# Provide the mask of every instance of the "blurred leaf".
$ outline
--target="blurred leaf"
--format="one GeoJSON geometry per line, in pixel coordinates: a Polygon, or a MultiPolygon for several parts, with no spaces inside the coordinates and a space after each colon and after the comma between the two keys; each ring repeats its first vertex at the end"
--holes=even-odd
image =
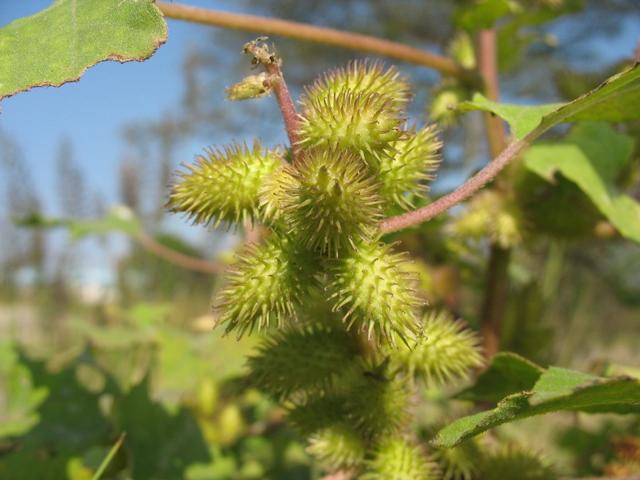
{"type": "Polygon", "coordinates": [[[509,123],[515,137],[521,139],[533,130],[539,127],[544,130],[548,129],[560,123],[582,120],[598,120],[616,122],[640,118],[640,63],[637,63],[627,69],[609,78],[592,90],[572,101],[564,104],[548,104],[533,106],[500,103],[489,100],[480,93],[475,94],[471,101],[465,102],[460,105],[461,111],[480,110],[491,112],[499,116],[509,123]]]}
{"type": "Polygon", "coordinates": [[[633,149],[634,142],[629,136],[615,132],[608,124],[594,123],[585,123],[574,128],[565,141],[542,143],[533,146],[525,153],[524,162],[526,167],[551,183],[555,183],[555,177],[558,172],[574,183],[584,192],[603,215],[627,238],[640,242],[640,205],[632,197],[618,192],[615,185],[616,177],[627,164],[633,149]]]}
{"type": "Polygon", "coordinates": [[[545,369],[516,354],[508,352],[500,352],[493,357],[488,368],[478,376],[475,384],[456,395],[456,399],[478,402],[489,402],[496,403],[506,396],[525,390],[531,390],[545,369]]]}
{"type": "Polygon", "coordinates": [[[512,12],[518,5],[512,0],[478,0],[457,8],[455,15],[455,22],[461,28],[470,31],[476,31],[482,29],[491,28],[497,20],[512,12]]]}
{"type": "Polygon", "coordinates": [[[99,62],[112,59],[121,62],[148,59],[166,39],[167,33],[166,24],[159,10],[151,0],[57,0],[48,8],[32,16],[16,20],[0,30],[0,99],[37,86],[57,86],[79,79],[86,69],[99,62]]]}
{"type": "Polygon", "coordinates": [[[502,424],[528,417],[558,411],[583,411],[595,413],[640,413],[640,381],[629,377],[604,378],[551,366],[539,378],[532,389],[512,394],[502,399],[494,409],[458,419],[440,431],[433,442],[438,447],[452,447],[471,437],[502,424]]]}
{"type": "Polygon", "coordinates": [[[140,223],[131,210],[123,206],[116,206],[109,211],[106,216],[100,219],[92,220],[86,220],[59,218],[50,218],[37,213],[19,219],[15,222],[21,226],[31,228],[67,228],[71,236],[75,239],[79,239],[89,235],[102,235],[113,232],[121,232],[133,236],[140,232],[141,227],[140,223]]]}
{"type": "Polygon", "coordinates": [[[175,414],[171,414],[159,404],[152,401],[149,395],[149,383],[147,378],[128,393],[117,401],[119,430],[127,433],[127,439],[124,446],[133,460],[131,477],[138,479],[173,479],[184,478],[187,467],[194,463],[209,463],[210,454],[196,421],[186,409],[182,408],[175,414]]]}
{"type": "Polygon", "coordinates": [[[36,411],[37,407],[43,402],[48,393],[47,387],[35,387],[29,370],[19,362],[19,357],[12,342],[8,340],[0,340],[0,438],[20,435],[28,431],[40,420],[36,411]]]}

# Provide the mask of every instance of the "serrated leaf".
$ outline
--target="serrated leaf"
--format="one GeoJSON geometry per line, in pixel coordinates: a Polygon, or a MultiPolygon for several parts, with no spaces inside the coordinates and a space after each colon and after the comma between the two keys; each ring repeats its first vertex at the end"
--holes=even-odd
{"type": "Polygon", "coordinates": [[[525,390],[530,390],[544,371],[543,368],[514,353],[508,352],[500,352],[493,357],[490,365],[477,379],[475,384],[456,395],[456,399],[478,402],[489,402],[496,403],[504,397],[525,390]]]}
{"type": "Polygon", "coordinates": [[[146,60],[166,40],[167,30],[163,16],[152,0],[57,0],[48,8],[32,16],[16,20],[0,30],[0,99],[37,86],[58,86],[68,82],[78,80],[87,68],[106,60],[115,60],[121,62],[146,60]]]}
{"type": "Polygon", "coordinates": [[[519,392],[508,396],[498,403],[496,408],[459,419],[442,429],[432,442],[439,447],[450,448],[471,437],[502,424],[529,417],[557,411],[582,411],[596,413],[640,413],[640,380],[629,377],[604,378],[555,367],[549,367],[539,378],[531,390],[519,392]]]}
{"type": "Polygon", "coordinates": [[[479,110],[491,112],[499,116],[509,123],[515,137],[519,140],[535,129],[540,129],[540,133],[560,123],[582,120],[593,120],[617,122],[640,118],[640,63],[636,62],[633,66],[609,78],[592,90],[572,101],[564,104],[522,105],[500,103],[489,100],[479,93],[475,94],[471,101],[465,102],[460,105],[460,110],[464,111],[479,110]]]}
{"type": "Polygon", "coordinates": [[[565,141],[542,143],[533,146],[525,153],[524,160],[525,166],[551,183],[555,182],[555,175],[559,173],[577,185],[591,200],[599,210],[623,236],[640,243],[640,204],[631,197],[618,191],[615,184],[616,177],[629,160],[634,143],[630,137],[616,132],[607,124],[593,123],[585,123],[575,127],[565,141]]]}

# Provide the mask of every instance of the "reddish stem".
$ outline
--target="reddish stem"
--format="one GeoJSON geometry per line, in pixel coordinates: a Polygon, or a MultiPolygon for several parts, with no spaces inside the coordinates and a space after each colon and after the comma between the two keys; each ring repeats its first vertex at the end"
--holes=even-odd
{"type": "Polygon", "coordinates": [[[380,230],[384,233],[394,232],[427,221],[468,198],[490,181],[512,160],[518,156],[532,141],[545,130],[539,127],[520,140],[514,141],[494,159],[482,169],[454,191],[419,209],[383,220],[380,225],[380,230]]]}
{"type": "Polygon", "coordinates": [[[299,116],[297,112],[279,64],[276,62],[265,64],[265,69],[272,79],[271,86],[276,97],[283,119],[285,127],[291,145],[294,164],[298,157],[299,147],[299,139],[298,135],[299,125],[299,116]]]}

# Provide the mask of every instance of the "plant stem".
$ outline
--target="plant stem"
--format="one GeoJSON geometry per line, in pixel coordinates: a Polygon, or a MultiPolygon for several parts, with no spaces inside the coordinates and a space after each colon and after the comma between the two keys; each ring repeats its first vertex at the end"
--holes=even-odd
{"type": "Polygon", "coordinates": [[[491,244],[487,269],[484,296],[480,314],[480,326],[483,342],[483,350],[486,357],[490,358],[498,352],[500,341],[502,323],[505,313],[508,294],[508,269],[512,250],[503,248],[496,244],[491,244]]]}
{"type": "Polygon", "coordinates": [[[280,66],[276,61],[265,65],[266,70],[270,75],[271,79],[271,86],[275,94],[283,119],[292,150],[293,161],[294,165],[299,155],[299,139],[298,135],[299,125],[299,116],[296,110],[294,103],[290,94],[280,66]]]}
{"type": "Polygon", "coordinates": [[[471,79],[475,78],[474,74],[461,66],[449,58],[396,42],[382,39],[371,36],[311,25],[303,23],[278,19],[206,9],[173,3],[159,2],[155,2],[166,17],[181,20],[268,35],[275,35],[334,46],[353,50],[366,52],[432,68],[445,75],[471,79]]]}
{"type": "Polygon", "coordinates": [[[510,144],[495,158],[467,181],[452,192],[421,208],[396,216],[387,218],[380,223],[380,232],[387,233],[396,231],[425,222],[465,200],[479,190],[496,176],[508,163],[519,155],[536,138],[544,132],[546,128],[538,127],[520,140],[515,141],[510,144]]]}
{"type": "MultiPolygon", "coordinates": [[[[499,351],[502,326],[506,310],[509,281],[508,270],[511,252],[493,242],[490,248],[483,299],[480,314],[480,325],[483,341],[483,350],[486,358],[491,358],[499,351]]],[[[498,101],[500,96],[496,33],[493,28],[479,31],[478,40],[478,64],[480,74],[484,82],[485,94],[490,100],[498,101]]],[[[489,150],[492,157],[503,151],[506,144],[506,135],[504,125],[501,119],[486,112],[484,118],[489,150]]],[[[494,188],[500,188],[499,184],[494,188]]]]}
{"type": "Polygon", "coordinates": [[[253,55],[252,64],[262,64],[268,74],[269,81],[269,85],[274,92],[283,118],[285,127],[291,146],[294,165],[298,157],[299,145],[298,131],[299,129],[299,116],[296,110],[281,69],[281,60],[264,42],[265,38],[259,38],[245,44],[244,52],[253,55]]]}
{"type": "Polygon", "coordinates": [[[146,233],[142,232],[136,235],[135,238],[143,248],[150,252],[167,261],[183,268],[204,273],[220,273],[225,269],[221,264],[198,258],[193,257],[174,250],[158,242],[152,237],[146,233]]]}

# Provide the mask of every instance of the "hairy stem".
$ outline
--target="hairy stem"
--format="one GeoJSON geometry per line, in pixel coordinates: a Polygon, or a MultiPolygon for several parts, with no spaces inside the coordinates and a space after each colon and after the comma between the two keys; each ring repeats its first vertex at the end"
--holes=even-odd
{"type": "Polygon", "coordinates": [[[280,65],[276,62],[264,65],[271,78],[271,86],[275,94],[283,119],[286,131],[291,145],[294,164],[299,155],[299,139],[298,135],[299,125],[299,117],[282,72],[280,65]]]}
{"type": "Polygon", "coordinates": [[[475,78],[474,74],[465,69],[450,58],[445,57],[403,44],[370,36],[286,20],[243,14],[238,14],[194,7],[173,3],[155,2],[166,17],[198,23],[270,35],[275,35],[334,46],[384,56],[434,69],[445,75],[471,79],[475,78]]]}
{"type": "Polygon", "coordinates": [[[532,141],[544,132],[546,128],[538,127],[520,140],[515,141],[510,144],[495,158],[467,181],[452,192],[421,208],[396,216],[387,218],[380,223],[380,229],[383,233],[387,233],[396,231],[425,222],[465,200],[479,190],[495,177],[504,167],[530,145],[532,141]]]}

